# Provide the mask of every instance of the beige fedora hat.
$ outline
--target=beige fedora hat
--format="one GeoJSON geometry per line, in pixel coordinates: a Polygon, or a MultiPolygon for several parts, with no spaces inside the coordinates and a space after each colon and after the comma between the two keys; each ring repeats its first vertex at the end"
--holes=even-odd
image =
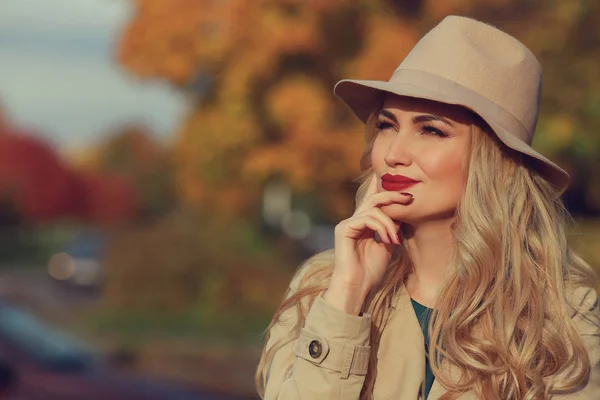
{"type": "Polygon", "coordinates": [[[561,195],[568,186],[570,178],[567,172],[533,149],[531,145],[538,117],[542,83],[541,65],[531,51],[515,38],[500,30],[482,22],[459,16],[448,16],[421,39],[402,62],[388,81],[360,80],[342,80],[335,85],[334,93],[343,100],[360,119],[365,123],[370,113],[381,107],[386,93],[425,99],[467,107],[485,120],[504,144],[528,157],[531,166],[556,187],[557,196],[561,195]]]}

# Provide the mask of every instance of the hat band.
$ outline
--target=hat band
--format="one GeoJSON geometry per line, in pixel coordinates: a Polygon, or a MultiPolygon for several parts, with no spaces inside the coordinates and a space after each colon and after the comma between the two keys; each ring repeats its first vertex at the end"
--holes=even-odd
{"type": "Polygon", "coordinates": [[[446,78],[421,70],[403,69],[399,67],[394,73],[388,82],[384,82],[378,89],[405,96],[423,98],[450,104],[455,104],[468,108],[480,116],[491,125],[500,125],[530,146],[533,134],[521,122],[506,110],[484,96],[468,88],[446,78]]]}

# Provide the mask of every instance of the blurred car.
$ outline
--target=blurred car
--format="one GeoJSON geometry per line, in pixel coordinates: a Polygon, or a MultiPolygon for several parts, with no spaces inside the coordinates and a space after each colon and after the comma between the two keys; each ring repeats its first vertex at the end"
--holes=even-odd
{"type": "Polygon", "coordinates": [[[29,313],[5,300],[0,299],[0,399],[27,400],[143,400],[235,400],[235,397],[201,392],[197,389],[137,373],[122,370],[111,364],[108,357],[95,351],[66,334],[50,327],[29,313]]]}
{"type": "Polygon", "coordinates": [[[97,289],[102,286],[105,277],[104,260],[104,255],[107,241],[106,234],[100,230],[96,229],[88,229],[80,232],[71,239],[65,246],[62,252],[53,255],[48,262],[48,273],[54,279],[71,285],[76,287],[88,289],[97,289]]]}

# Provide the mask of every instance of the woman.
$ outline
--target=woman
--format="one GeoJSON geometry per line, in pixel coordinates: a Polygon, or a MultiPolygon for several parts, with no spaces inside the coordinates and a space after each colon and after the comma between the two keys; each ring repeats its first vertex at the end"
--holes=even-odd
{"type": "Polygon", "coordinates": [[[566,172],[530,147],[537,120],[541,85],[541,66],[526,46],[500,30],[469,18],[450,16],[423,37],[387,82],[342,80],[334,90],[366,125],[366,144],[361,163],[364,172],[354,215],[335,226],[335,249],[312,257],[295,275],[285,300],[269,326],[267,341],[257,373],[258,390],[265,399],[544,399],[600,399],[600,317],[593,270],[566,245],[565,225],[568,215],[560,198],[570,180],[566,172]]]}

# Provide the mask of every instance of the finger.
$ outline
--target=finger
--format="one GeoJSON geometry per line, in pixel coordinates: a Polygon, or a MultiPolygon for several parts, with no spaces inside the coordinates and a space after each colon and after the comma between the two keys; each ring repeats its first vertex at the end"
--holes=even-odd
{"type": "Polygon", "coordinates": [[[382,243],[391,245],[395,243],[392,235],[388,231],[384,223],[383,223],[376,218],[372,216],[367,216],[366,225],[368,228],[377,232],[382,243]]]}
{"type": "Polygon", "coordinates": [[[401,192],[393,191],[385,191],[378,193],[374,194],[364,200],[362,204],[357,208],[356,212],[360,213],[368,209],[385,205],[389,205],[395,203],[408,205],[412,200],[412,194],[402,194],[401,192]]]}
{"type": "Polygon", "coordinates": [[[385,226],[389,236],[394,244],[401,244],[401,240],[399,237],[399,231],[400,223],[393,220],[379,208],[375,207],[370,209],[363,212],[360,216],[367,215],[371,216],[376,219],[380,222],[385,226]]]}
{"type": "Polygon", "coordinates": [[[370,179],[370,180],[365,196],[366,197],[372,196],[374,194],[378,193],[378,181],[379,181],[376,174],[374,173],[373,173],[370,179]]]}
{"type": "Polygon", "coordinates": [[[360,217],[350,219],[346,221],[347,234],[349,238],[357,239],[364,235],[367,229],[372,231],[377,232],[382,242],[390,244],[393,243],[384,224],[372,216],[365,215],[360,217]]]}

